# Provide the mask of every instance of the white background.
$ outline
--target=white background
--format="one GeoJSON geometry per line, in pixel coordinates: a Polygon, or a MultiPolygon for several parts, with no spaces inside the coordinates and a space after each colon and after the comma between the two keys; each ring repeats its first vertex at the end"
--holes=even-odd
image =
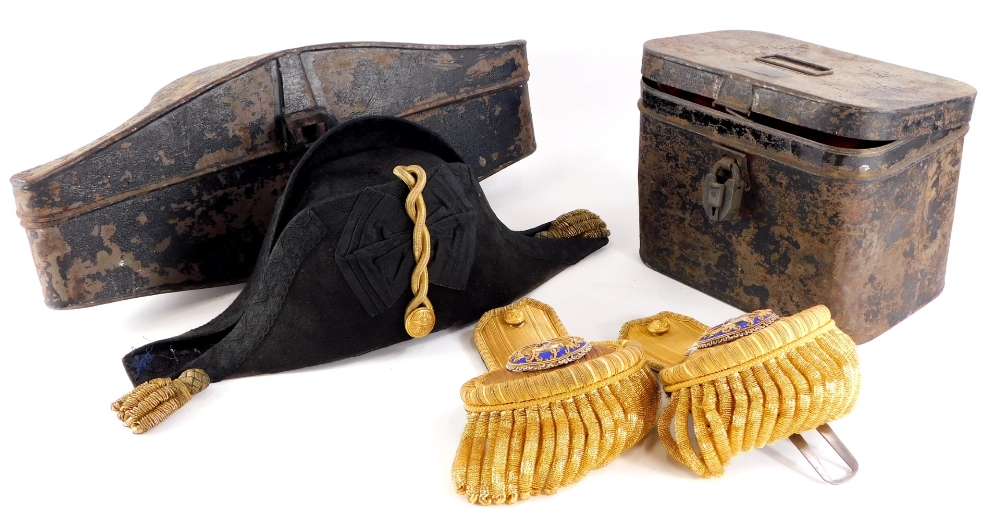
{"type": "Polygon", "coordinates": [[[223,7],[210,2],[129,3],[101,5],[5,2],[0,12],[3,59],[0,173],[8,176],[75,150],[119,125],[145,105],[152,93],[179,76],[214,63],[303,45],[344,41],[393,41],[471,45],[526,38],[531,72],[530,95],[539,150],[483,184],[494,209],[512,228],[526,228],[580,206],[605,216],[613,233],[610,245],[531,294],[555,307],[571,332],[593,339],[613,338],[624,321],[667,309],[717,324],[737,310],[645,268],[638,258],[637,168],[639,71],[643,40],[720,29],[749,29],[777,33],[957,79],[980,89],[971,129],[966,142],[946,289],[939,298],[882,336],[860,347],[863,387],[856,410],[833,426],[862,463],[856,479],[840,487],[822,484],[787,440],[736,458],[721,479],[702,480],[669,458],[654,435],[611,464],[551,496],[536,497],[511,507],[473,507],[451,489],[450,468],[464,420],[458,387],[483,370],[467,326],[357,358],[291,373],[226,381],[212,386],[153,432],[135,437],[117,421],[108,404],[130,388],[119,358],[134,347],[199,326],[224,308],[240,288],[220,288],[143,298],[75,311],[50,311],[43,305],[26,238],[16,219],[12,198],[0,189],[0,347],[0,519],[77,518],[87,513],[105,519],[333,518],[407,516],[561,519],[616,517],[813,519],[888,516],[996,518],[997,368],[997,234],[997,30],[984,2],[901,2],[896,6],[840,0],[833,2],[627,2],[554,5],[543,2],[239,2],[223,7]]]}

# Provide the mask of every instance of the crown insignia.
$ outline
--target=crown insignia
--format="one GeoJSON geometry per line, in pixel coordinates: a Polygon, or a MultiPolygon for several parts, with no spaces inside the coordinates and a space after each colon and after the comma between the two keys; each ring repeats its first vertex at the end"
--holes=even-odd
{"type": "Polygon", "coordinates": [[[697,350],[733,341],[761,330],[776,322],[780,317],[768,308],[751,312],[738,316],[710,329],[694,344],[686,350],[685,355],[691,355],[697,350]]]}
{"type": "Polygon", "coordinates": [[[514,352],[510,357],[506,366],[507,370],[517,372],[543,370],[567,364],[582,358],[585,354],[591,350],[591,344],[580,337],[568,336],[553,339],[525,346],[514,352]]]}

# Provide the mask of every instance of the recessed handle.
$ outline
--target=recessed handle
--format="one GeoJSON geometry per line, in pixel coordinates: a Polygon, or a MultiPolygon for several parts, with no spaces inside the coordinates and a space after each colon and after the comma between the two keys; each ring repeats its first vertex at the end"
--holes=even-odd
{"type": "Polygon", "coordinates": [[[755,58],[756,60],[767,64],[788,69],[805,74],[815,76],[820,76],[832,74],[833,70],[832,68],[783,55],[774,54],[755,58]]]}

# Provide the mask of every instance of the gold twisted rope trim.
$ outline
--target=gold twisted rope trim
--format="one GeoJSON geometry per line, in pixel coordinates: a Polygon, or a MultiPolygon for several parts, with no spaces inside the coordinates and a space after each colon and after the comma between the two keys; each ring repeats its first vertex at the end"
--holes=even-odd
{"type": "Polygon", "coordinates": [[[412,337],[417,338],[425,336],[432,331],[436,320],[432,304],[427,296],[429,285],[428,266],[431,254],[431,240],[429,230],[426,225],[427,212],[422,192],[427,182],[427,175],[423,168],[417,165],[404,166],[400,165],[393,169],[394,174],[408,185],[410,191],[405,201],[405,210],[414,223],[413,240],[413,250],[416,264],[411,277],[411,290],[414,296],[407,308],[404,323],[407,333],[412,337]]]}

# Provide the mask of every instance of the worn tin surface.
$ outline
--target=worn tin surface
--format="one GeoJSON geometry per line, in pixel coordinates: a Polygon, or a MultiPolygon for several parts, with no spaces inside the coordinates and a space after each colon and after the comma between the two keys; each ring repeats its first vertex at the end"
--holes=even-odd
{"type": "Polygon", "coordinates": [[[482,178],[531,153],[535,147],[527,90],[528,70],[524,41],[493,45],[460,47],[375,43],[332,44],[297,49],[215,65],[184,77],[160,90],[145,109],[109,135],[64,157],[12,177],[18,214],[27,233],[47,305],[57,308],[72,308],[149,294],[241,282],[249,276],[275,202],[291,172],[308,145],[334,124],[365,115],[397,115],[419,122],[444,136],[482,178]]]}
{"type": "Polygon", "coordinates": [[[955,94],[970,99],[954,105],[962,114],[942,114],[925,132],[904,138],[875,142],[816,132],[735,111],[689,91],[681,91],[647,77],[642,81],[639,178],[641,258],[648,266],[744,310],[769,308],[786,315],[819,303],[829,306],[838,325],[860,343],[874,338],[937,296],[943,289],[963,141],[975,92],[968,85],[955,94]],[[735,164],[747,185],[732,218],[713,221],[705,206],[706,177],[720,164],[735,164]]]}
{"type": "Polygon", "coordinates": [[[936,128],[953,128],[969,122],[976,91],[962,82],[793,39],[756,31],[720,31],[653,40],[645,43],[642,73],[649,80],[713,99],[718,105],[744,114],[753,113],[843,137],[867,140],[894,140],[924,134],[936,128]]]}

